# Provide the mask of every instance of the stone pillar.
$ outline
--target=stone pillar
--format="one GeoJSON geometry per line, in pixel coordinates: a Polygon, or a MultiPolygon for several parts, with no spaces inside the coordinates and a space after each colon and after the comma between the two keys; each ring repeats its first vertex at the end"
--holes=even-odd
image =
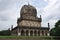
{"type": "Polygon", "coordinates": [[[48,30],[47,35],[48,36],[50,36],[50,32],[48,30]]]}
{"type": "MultiPolygon", "coordinates": [[[[39,30],[39,32],[40,32],[40,31],[39,30]]],[[[39,36],[40,36],[40,35],[39,34],[39,36]]]]}
{"type": "Polygon", "coordinates": [[[44,36],[46,36],[46,33],[44,29],[44,36]]]}
{"type": "Polygon", "coordinates": [[[21,36],[21,32],[20,33],[19,31],[18,36],[21,36]]]}
{"type": "Polygon", "coordinates": [[[34,35],[34,29],[33,31],[33,37],[34,35]]]}
{"type": "Polygon", "coordinates": [[[50,33],[48,33],[48,36],[50,36],[50,33]]]}
{"type": "Polygon", "coordinates": [[[26,37],[26,30],[24,30],[25,33],[24,34],[26,37]]]}
{"type": "Polygon", "coordinates": [[[30,29],[28,35],[30,36],[30,29]]]}
{"type": "Polygon", "coordinates": [[[42,36],[42,33],[40,29],[40,36],[42,36]]]}
{"type": "Polygon", "coordinates": [[[19,27],[17,30],[17,34],[19,37],[19,27]]]}
{"type": "Polygon", "coordinates": [[[38,36],[38,29],[37,32],[36,36],[38,36]]]}
{"type": "Polygon", "coordinates": [[[21,35],[21,29],[20,31],[20,37],[21,35]]]}
{"type": "Polygon", "coordinates": [[[20,31],[18,27],[18,36],[21,36],[21,29],[20,31]]]}
{"type": "Polygon", "coordinates": [[[21,35],[21,29],[20,31],[20,37],[21,35]]]}

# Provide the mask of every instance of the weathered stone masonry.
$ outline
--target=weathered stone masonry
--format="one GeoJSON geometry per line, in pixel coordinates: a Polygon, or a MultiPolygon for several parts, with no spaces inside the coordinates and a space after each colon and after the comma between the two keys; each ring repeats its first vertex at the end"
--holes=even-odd
{"type": "Polygon", "coordinates": [[[11,35],[22,36],[49,36],[49,24],[48,22],[48,27],[42,27],[41,25],[42,19],[40,14],[40,18],[37,17],[37,12],[36,8],[30,5],[25,5],[23,6],[22,7],[20,13],[20,19],[19,17],[17,21],[17,25],[14,29],[12,25],[11,35]]]}

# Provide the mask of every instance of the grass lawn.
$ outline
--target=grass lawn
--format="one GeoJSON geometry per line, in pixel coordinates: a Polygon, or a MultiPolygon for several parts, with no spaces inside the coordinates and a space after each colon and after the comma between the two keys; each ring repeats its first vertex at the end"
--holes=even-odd
{"type": "Polygon", "coordinates": [[[50,39],[52,37],[46,36],[0,36],[0,38],[39,38],[50,39]]]}

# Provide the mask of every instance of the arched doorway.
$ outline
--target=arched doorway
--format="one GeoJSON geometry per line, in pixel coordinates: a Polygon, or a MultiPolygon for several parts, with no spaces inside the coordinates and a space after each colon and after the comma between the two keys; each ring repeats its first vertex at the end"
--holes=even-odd
{"type": "Polygon", "coordinates": [[[24,30],[21,30],[21,36],[24,36],[25,34],[24,30]]]}
{"type": "Polygon", "coordinates": [[[30,31],[30,36],[33,36],[33,31],[30,31]]]}
{"type": "Polygon", "coordinates": [[[44,31],[42,29],[42,36],[44,36],[44,31]]]}
{"type": "Polygon", "coordinates": [[[28,29],[26,32],[26,36],[28,36],[28,29]]]}
{"type": "Polygon", "coordinates": [[[36,36],[37,32],[35,30],[34,32],[34,36],[36,36]]]}
{"type": "Polygon", "coordinates": [[[40,36],[40,31],[38,31],[38,36],[40,36]]]}

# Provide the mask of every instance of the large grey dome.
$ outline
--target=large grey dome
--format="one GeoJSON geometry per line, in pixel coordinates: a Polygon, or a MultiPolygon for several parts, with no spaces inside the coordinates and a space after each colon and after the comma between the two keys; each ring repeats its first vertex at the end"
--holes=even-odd
{"type": "Polygon", "coordinates": [[[26,5],[22,6],[20,13],[22,15],[28,14],[32,16],[36,16],[37,12],[36,8],[30,5],[26,5]]]}

